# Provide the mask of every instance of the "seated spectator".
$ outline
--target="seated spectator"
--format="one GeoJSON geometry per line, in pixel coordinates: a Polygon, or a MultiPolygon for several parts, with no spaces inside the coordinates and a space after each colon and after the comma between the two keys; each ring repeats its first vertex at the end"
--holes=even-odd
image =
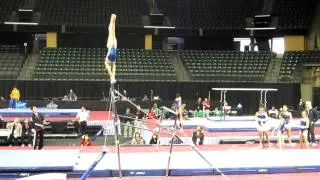
{"type": "Polygon", "coordinates": [[[53,99],[51,99],[49,104],[48,104],[45,106],[49,109],[57,109],[58,107],[58,105],[54,103],[53,99]]]}
{"type": "Polygon", "coordinates": [[[147,119],[157,119],[157,116],[154,108],[152,108],[154,107],[150,108],[147,114],[147,119]]]}
{"type": "Polygon", "coordinates": [[[149,99],[147,95],[144,95],[144,96],[141,101],[149,101],[149,99]]]}
{"type": "Polygon", "coordinates": [[[203,117],[204,115],[203,108],[202,110],[200,106],[199,106],[195,109],[194,113],[194,117],[203,117]]]}
{"type": "Polygon", "coordinates": [[[158,135],[155,133],[154,132],[150,140],[149,144],[157,144],[158,142],[158,135]]]}
{"type": "Polygon", "coordinates": [[[7,128],[9,131],[8,142],[9,146],[16,145],[14,146],[18,145],[18,141],[21,136],[22,132],[22,125],[20,123],[18,118],[15,118],[13,122],[7,124],[7,128]]]}
{"type": "Polygon", "coordinates": [[[202,99],[201,100],[200,96],[196,102],[196,110],[195,108],[193,116],[196,117],[204,117],[204,113],[203,109],[204,111],[203,107],[204,109],[202,99]]]}
{"type": "Polygon", "coordinates": [[[159,119],[162,114],[161,108],[160,110],[157,106],[157,103],[154,103],[153,108],[155,112],[157,119],[158,117],[159,119]]]}
{"type": "Polygon", "coordinates": [[[201,126],[197,126],[196,132],[195,130],[193,133],[192,140],[195,145],[203,145],[204,137],[204,135],[202,131],[202,127],[201,126]]]}
{"type": "Polygon", "coordinates": [[[83,135],[80,141],[80,146],[91,146],[92,144],[90,139],[88,135],[88,134],[84,135],[83,135]]]}
{"type": "Polygon", "coordinates": [[[216,116],[221,116],[222,114],[222,112],[216,107],[213,112],[213,115],[216,116]]]}
{"type": "Polygon", "coordinates": [[[22,126],[21,144],[21,146],[29,145],[27,146],[31,147],[32,143],[32,124],[26,117],[25,119],[22,126]]]}
{"type": "Polygon", "coordinates": [[[68,96],[67,95],[63,95],[65,96],[60,100],[64,101],[68,101],[68,96]]]}
{"type": "Polygon", "coordinates": [[[141,136],[139,132],[135,132],[134,136],[131,142],[132,145],[141,145],[145,144],[145,142],[143,138],[141,136]]]}
{"type": "Polygon", "coordinates": [[[70,89],[68,96],[68,101],[77,101],[77,97],[75,93],[74,93],[72,89],[70,89]]]}
{"type": "Polygon", "coordinates": [[[1,96],[0,99],[0,104],[2,104],[7,100],[5,98],[1,96]]]}

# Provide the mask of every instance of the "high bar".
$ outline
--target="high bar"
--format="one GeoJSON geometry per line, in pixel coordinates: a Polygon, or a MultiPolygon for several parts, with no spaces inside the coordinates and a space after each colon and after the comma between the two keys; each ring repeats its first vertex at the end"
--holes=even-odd
{"type": "Polygon", "coordinates": [[[217,91],[278,91],[278,89],[270,88],[212,88],[212,90],[217,91]]]}

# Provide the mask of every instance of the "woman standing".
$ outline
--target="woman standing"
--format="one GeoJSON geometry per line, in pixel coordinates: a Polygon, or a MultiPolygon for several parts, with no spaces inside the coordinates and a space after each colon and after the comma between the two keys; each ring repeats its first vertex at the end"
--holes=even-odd
{"type": "Polygon", "coordinates": [[[178,93],[177,92],[175,100],[175,104],[177,109],[177,120],[179,121],[177,125],[182,129],[183,129],[183,123],[182,125],[183,115],[183,109],[182,98],[180,94],[178,93]]]}
{"type": "Polygon", "coordinates": [[[310,124],[308,117],[307,118],[307,113],[306,111],[302,111],[301,116],[302,114],[302,118],[300,120],[300,147],[303,148],[307,148],[308,150],[308,132],[309,122],[310,124]]]}
{"type": "Polygon", "coordinates": [[[44,126],[45,122],[44,117],[40,114],[35,106],[34,106],[31,108],[33,113],[32,114],[32,122],[34,126],[35,132],[34,137],[35,135],[35,140],[33,145],[35,150],[36,149],[41,150],[43,148],[44,142],[43,144],[44,138],[44,126]]]}
{"type": "Polygon", "coordinates": [[[291,132],[290,121],[292,120],[292,116],[291,112],[288,111],[288,107],[285,105],[283,105],[282,111],[280,117],[280,118],[282,121],[283,125],[282,125],[284,129],[283,129],[285,133],[286,132],[288,139],[289,145],[292,146],[291,139],[291,132]]]}
{"type": "Polygon", "coordinates": [[[265,107],[261,106],[260,105],[258,112],[256,112],[256,117],[258,124],[257,128],[259,136],[259,147],[262,148],[263,146],[263,137],[266,137],[267,142],[268,146],[270,145],[269,136],[269,132],[268,134],[269,128],[269,127],[267,123],[268,121],[268,115],[265,109],[265,107]]]}

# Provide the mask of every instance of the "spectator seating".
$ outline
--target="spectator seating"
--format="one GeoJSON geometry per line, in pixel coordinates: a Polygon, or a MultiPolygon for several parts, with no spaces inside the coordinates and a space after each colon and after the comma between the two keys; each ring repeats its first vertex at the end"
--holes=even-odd
{"type": "Polygon", "coordinates": [[[315,65],[319,65],[320,63],[320,51],[287,51],[289,52],[285,52],[283,58],[280,69],[280,77],[279,75],[280,80],[292,79],[293,75],[293,74],[300,64],[301,65],[308,65],[310,66],[315,65]]]}
{"type": "Polygon", "coordinates": [[[37,65],[33,76],[37,79],[60,79],[64,80],[75,79],[83,79],[98,80],[105,79],[106,74],[103,69],[103,59],[104,49],[70,48],[46,48],[41,51],[40,55],[40,59],[37,65]]]}
{"type": "Polygon", "coordinates": [[[304,65],[313,66],[311,65],[318,66],[320,65],[320,51],[301,51],[303,52],[299,52],[301,57],[301,60],[303,64],[304,65]]]}
{"type": "MultiPolygon", "coordinates": [[[[200,29],[198,28],[213,30],[243,30],[245,27],[245,21],[246,17],[252,17],[261,14],[264,1],[248,0],[239,0],[235,1],[231,0],[214,0],[216,1],[208,0],[179,0],[175,1],[169,0],[157,0],[159,8],[167,16],[169,16],[173,24],[179,28],[185,28],[200,29]]],[[[282,30],[296,30],[307,29],[309,26],[314,13],[316,0],[273,0],[272,15],[280,18],[278,28],[282,30]]]]}
{"type": "MultiPolygon", "coordinates": [[[[50,79],[73,80],[104,80],[108,79],[104,64],[104,60],[107,50],[102,48],[47,48],[41,51],[40,60],[37,65],[34,74],[35,79],[50,79]]],[[[153,81],[172,81],[176,80],[176,75],[172,64],[169,60],[167,53],[165,51],[157,50],[124,49],[118,49],[117,68],[117,79],[122,80],[153,81]]]]}
{"type": "Polygon", "coordinates": [[[40,24],[47,25],[61,25],[63,24],[71,26],[106,26],[109,22],[110,16],[112,12],[118,15],[117,23],[123,27],[142,27],[142,20],[141,15],[146,14],[147,12],[147,6],[144,0],[89,0],[67,0],[69,1],[61,0],[39,0],[36,4],[36,11],[42,12],[42,16],[40,24]]]}
{"type": "Polygon", "coordinates": [[[153,50],[131,49],[122,49],[119,51],[119,55],[117,64],[119,68],[117,72],[120,78],[125,79],[136,80],[134,79],[141,80],[153,80],[162,81],[160,80],[169,81],[176,81],[176,73],[172,63],[169,59],[167,52],[162,50],[153,50]]]}
{"type": "Polygon", "coordinates": [[[21,68],[24,61],[24,57],[19,54],[19,49],[17,46],[13,45],[0,45],[0,65],[1,63],[0,70],[0,79],[16,79],[18,76],[21,68]]]}
{"type": "MultiPolygon", "coordinates": [[[[35,14],[41,14],[40,25],[52,25],[83,26],[100,26],[105,27],[108,22],[111,13],[115,13],[119,16],[117,22],[120,27],[142,27],[142,16],[150,14],[146,0],[67,0],[36,0],[35,5],[35,14]]],[[[165,15],[169,17],[173,25],[178,28],[189,29],[197,29],[201,28],[205,30],[243,30],[245,27],[245,19],[261,13],[265,1],[251,0],[182,0],[157,0],[158,7],[165,15]]],[[[278,29],[283,30],[303,30],[308,29],[312,18],[314,14],[317,0],[274,0],[271,15],[280,17],[278,29]]],[[[18,10],[25,0],[0,0],[0,22],[7,21],[11,13],[18,10]]]]}
{"type": "Polygon", "coordinates": [[[191,76],[192,79],[196,81],[202,80],[207,81],[260,81],[264,79],[267,68],[270,62],[271,54],[268,52],[249,52],[227,51],[221,51],[199,50],[189,50],[181,52],[181,56],[187,70],[191,76]]]}
{"type": "Polygon", "coordinates": [[[185,28],[200,29],[198,28],[213,30],[243,30],[245,26],[245,17],[252,17],[257,14],[260,14],[261,8],[262,10],[263,1],[249,0],[239,0],[235,1],[231,0],[214,0],[216,1],[208,0],[179,0],[175,1],[169,0],[157,0],[158,5],[161,10],[165,15],[170,17],[173,25],[179,28],[185,28]]]}
{"type": "Polygon", "coordinates": [[[19,53],[19,47],[16,45],[0,45],[0,53],[19,53]]]}
{"type": "Polygon", "coordinates": [[[19,5],[25,0],[0,0],[0,23],[7,21],[8,21],[9,17],[9,16],[12,12],[13,11],[17,11],[19,7],[19,5]]]}
{"type": "Polygon", "coordinates": [[[304,1],[298,0],[274,0],[273,8],[272,13],[273,16],[277,16],[280,18],[278,26],[279,29],[283,30],[287,30],[308,29],[312,18],[313,17],[316,4],[316,0],[302,0],[304,1]]]}

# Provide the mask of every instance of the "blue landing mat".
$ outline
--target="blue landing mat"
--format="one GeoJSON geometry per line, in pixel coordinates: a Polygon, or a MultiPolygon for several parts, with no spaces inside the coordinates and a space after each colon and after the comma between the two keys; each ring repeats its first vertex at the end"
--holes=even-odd
{"type": "MultiPolygon", "coordinates": [[[[273,173],[306,172],[320,172],[320,150],[316,149],[302,150],[285,150],[248,148],[247,150],[202,151],[205,158],[215,167],[211,167],[193,151],[173,152],[169,172],[169,176],[174,176],[219,175],[217,168],[225,174],[250,174],[273,173]]],[[[56,153],[45,151],[29,151],[38,153],[28,154],[30,159],[21,159],[21,155],[17,155],[17,153],[8,153],[2,150],[0,158],[5,158],[5,161],[1,161],[0,178],[26,175],[40,173],[44,173],[50,171],[60,172],[62,171],[67,173],[69,177],[80,177],[89,167],[100,153],[82,153],[78,156],[79,151],[64,150],[56,153]],[[3,171],[12,163],[7,161],[9,159],[14,162],[14,166],[11,165],[11,172],[3,171]],[[29,160],[32,159],[30,163],[24,163],[29,160]]],[[[146,152],[144,153],[121,153],[121,161],[122,171],[124,176],[164,176],[165,174],[169,155],[168,152],[146,152]]],[[[107,153],[90,175],[92,177],[113,177],[118,176],[117,153],[107,153]]],[[[23,155],[26,151],[21,151],[23,155]]]]}
{"type": "Polygon", "coordinates": [[[69,171],[73,170],[74,165],[77,163],[80,152],[79,150],[0,150],[0,172],[23,172],[28,171],[26,172],[45,171],[69,171]]]}
{"type": "MultiPolygon", "coordinates": [[[[206,118],[191,118],[191,120],[187,120],[183,122],[183,127],[186,129],[195,129],[198,125],[202,125],[207,132],[256,132],[257,130],[257,122],[254,120],[251,121],[247,120],[242,120],[240,116],[239,118],[241,119],[232,121],[231,120],[225,121],[213,121],[206,118]]],[[[294,131],[299,131],[300,129],[300,121],[298,120],[294,120],[290,121],[291,130],[294,131]]],[[[272,119],[270,118],[268,122],[268,124],[271,130],[277,125],[277,120],[272,119]]],[[[172,127],[174,123],[174,121],[163,121],[163,124],[167,126],[171,126],[172,127]]],[[[320,121],[316,121],[316,125],[319,125],[320,121]]]]}
{"type": "MultiPolygon", "coordinates": [[[[63,117],[75,117],[79,111],[79,109],[52,109],[42,108],[38,108],[39,113],[40,113],[44,116],[63,117]]],[[[32,112],[30,108],[26,108],[24,109],[0,109],[0,115],[4,117],[24,117],[31,116],[32,114],[32,112]]]]}
{"type": "MultiPolygon", "coordinates": [[[[320,172],[320,158],[319,156],[320,150],[278,150],[274,149],[264,150],[254,148],[246,150],[207,151],[203,152],[204,156],[216,167],[212,168],[207,164],[193,151],[181,152],[173,152],[172,159],[170,166],[170,176],[184,176],[207,175],[219,175],[218,171],[214,168],[217,168],[225,174],[250,174],[273,173],[306,172],[320,172]]],[[[121,153],[121,163],[124,176],[164,176],[166,171],[166,167],[169,153],[161,152],[147,153],[121,153]]],[[[117,164],[117,157],[115,153],[107,154],[94,170],[91,176],[99,176],[103,171],[113,177],[118,175],[117,164]]],[[[73,169],[79,173],[84,171],[97,154],[91,153],[93,154],[85,154],[81,155],[79,164],[73,169]]]]}

